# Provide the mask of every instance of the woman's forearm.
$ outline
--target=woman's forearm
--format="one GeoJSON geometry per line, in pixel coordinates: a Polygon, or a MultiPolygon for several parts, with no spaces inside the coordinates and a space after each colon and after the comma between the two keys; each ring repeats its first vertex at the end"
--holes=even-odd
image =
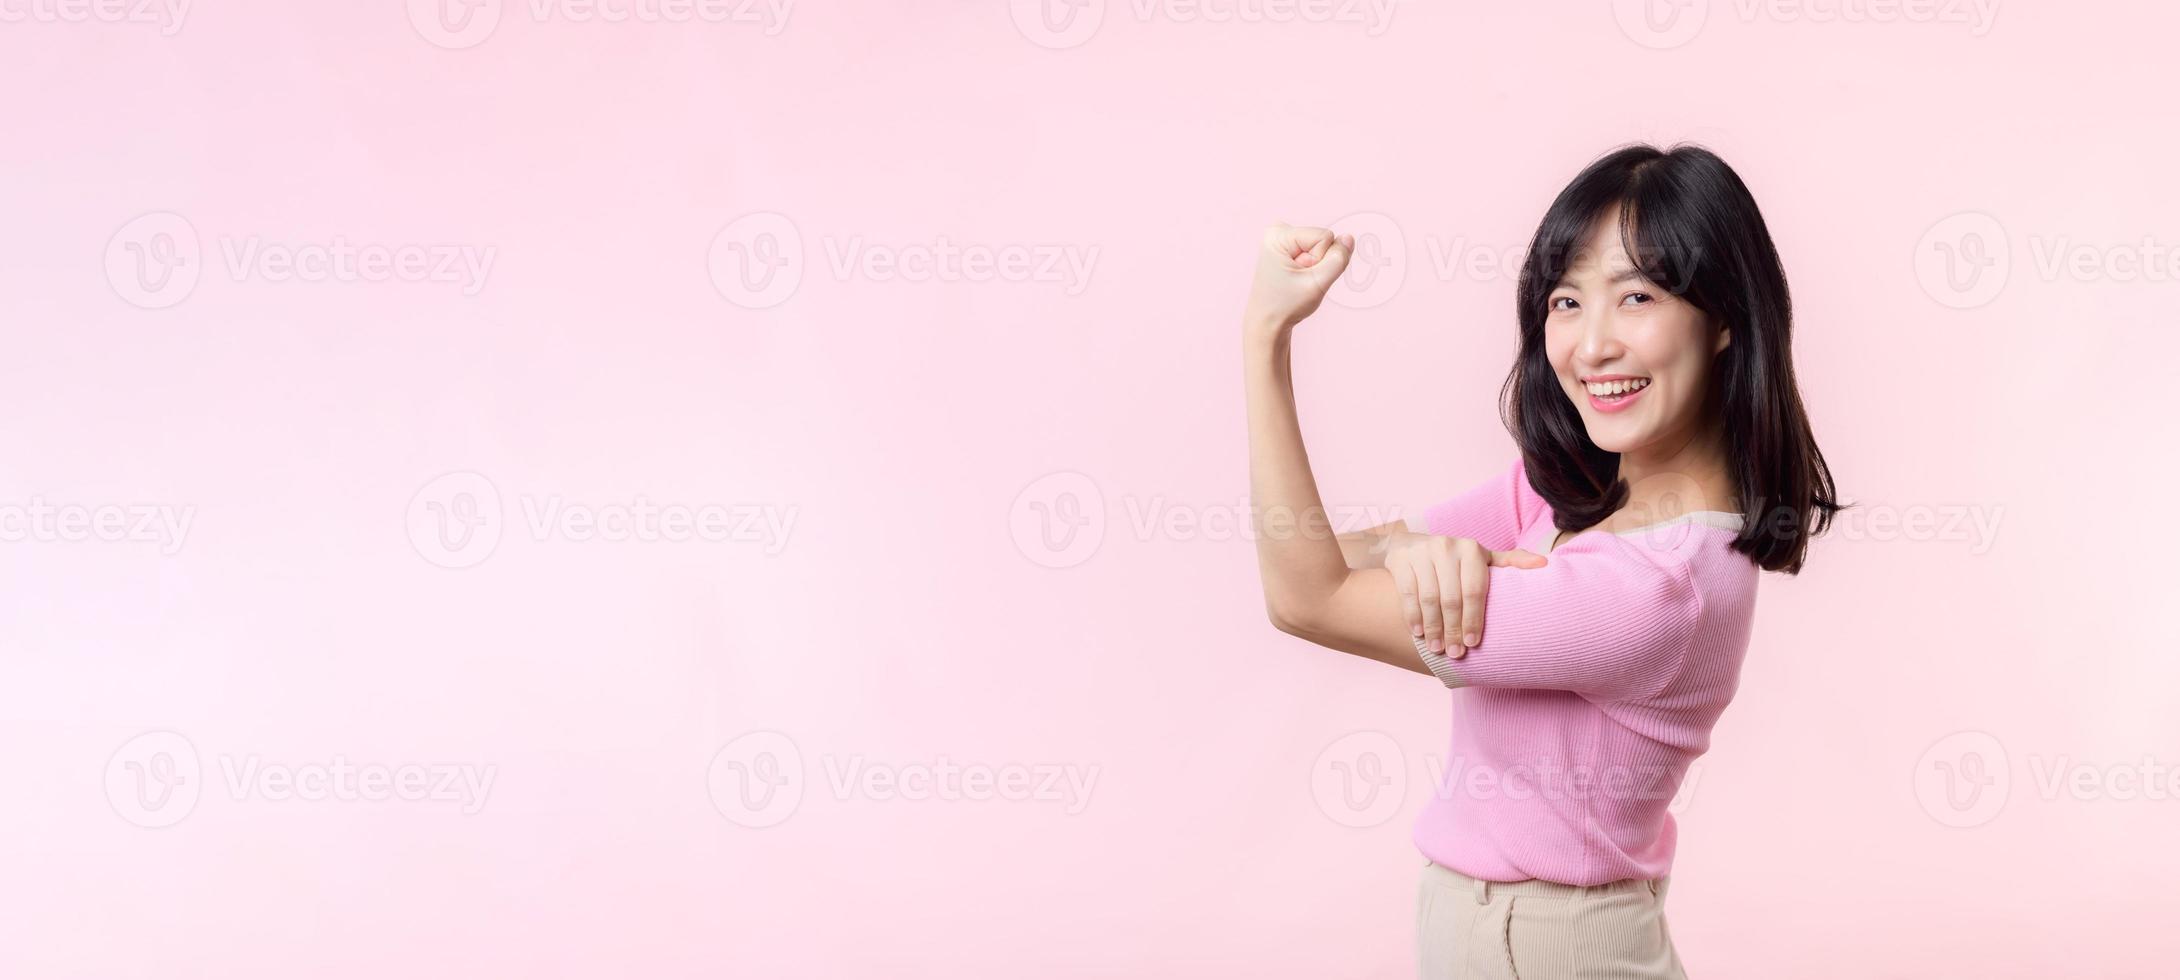
{"type": "Polygon", "coordinates": [[[1283,325],[1251,322],[1244,330],[1244,367],[1250,449],[1251,497],[1260,572],[1268,613],[1283,628],[1301,627],[1345,582],[1350,568],[1322,505],[1300,431],[1291,378],[1291,331],[1283,325]]]}

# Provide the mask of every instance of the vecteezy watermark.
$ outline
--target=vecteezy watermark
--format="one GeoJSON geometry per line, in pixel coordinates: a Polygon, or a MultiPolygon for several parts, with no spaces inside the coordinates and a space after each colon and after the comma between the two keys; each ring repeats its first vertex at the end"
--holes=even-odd
{"type": "Polygon", "coordinates": [[[1353,235],[1354,245],[1348,266],[1326,296],[1338,305],[1353,309],[1363,309],[1381,305],[1397,294],[1404,282],[1408,265],[1405,235],[1399,224],[1387,215],[1377,212],[1357,212],[1344,217],[1330,227],[1337,232],[1353,235]]]}
{"type": "MultiPolygon", "coordinates": [[[[1172,500],[1162,494],[1118,496],[1123,528],[1134,541],[1226,542],[1317,533],[1332,535],[1350,533],[1404,520],[1402,510],[1396,507],[1356,506],[1332,507],[1308,522],[1283,508],[1256,508],[1245,496],[1230,503],[1196,504],[1172,500]]],[[[1038,478],[1019,491],[1008,511],[1009,532],[1019,552],[1034,564],[1055,569],[1079,566],[1094,556],[1109,533],[1107,499],[1095,480],[1076,471],[1060,471],[1038,478]]]]}
{"type": "Polygon", "coordinates": [[[1667,765],[1610,763],[1595,765],[1543,758],[1507,764],[1482,765],[1458,756],[1448,762],[1435,757],[1427,758],[1438,799],[1583,801],[1588,800],[1633,801],[1665,801],[1668,813],[1684,813],[1701,777],[1700,763],[1692,763],[1684,772],[1667,765]]]}
{"type": "MultiPolygon", "coordinates": [[[[826,235],[820,237],[824,269],[835,281],[1013,283],[1053,286],[1070,298],[1087,289],[1100,253],[1099,245],[958,242],[943,234],[927,242],[894,243],[869,241],[864,235],[826,235]]],[[[806,256],[801,231],[793,220],[778,212],[758,212],[739,217],[714,235],[707,252],[707,271],[716,289],[731,302],[749,309],[770,308],[790,300],[805,276],[806,256]]]]}
{"type": "MultiPolygon", "coordinates": [[[[1917,242],[1913,263],[1918,282],[1932,299],[1953,309],[1967,309],[1985,305],[1998,297],[2008,284],[2015,267],[2015,249],[2004,225],[1988,213],[1969,211],[1950,215],[1932,224],[1917,242]]],[[[2166,243],[2147,233],[2137,242],[2084,242],[2067,235],[2028,235],[2026,240],[2031,272],[2038,281],[2095,284],[2140,282],[2160,285],[2180,282],[2180,243],[2166,243]]]]}
{"type": "MultiPolygon", "coordinates": [[[[1742,24],[1762,22],[1786,24],[1933,24],[1965,27],[1970,37],[1983,37],[1992,29],[1999,6],[1998,0],[1727,0],[1725,5],[1742,24]]],[[[1612,0],[1613,16],[1623,33],[1637,44],[1654,49],[1671,49],[1687,44],[1703,31],[1713,4],[1712,0],[1612,0]]]]}
{"type": "Polygon", "coordinates": [[[1353,828],[1380,826],[1399,812],[1406,802],[1408,779],[1406,757],[1397,741],[1381,731],[1352,732],[1330,743],[1315,757],[1310,772],[1310,790],[1319,810],[1337,824],[1353,828]]]}
{"type": "MultiPolygon", "coordinates": [[[[1089,805],[1101,767],[1071,763],[963,763],[942,755],[933,760],[897,763],[868,760],[861,754],[827,754],[822,759],[823,779],[819,784],[835,801],[980,803],[997,802],[1057,805],[1066,816],[1078,815],[1089,805]]],[[[720,814],[743,827],[762,828],[780,824],[797,812],[810,786],[801,751],[792,738],[775,730],[745,733],[723,745],[713,756],[706,773],[707,794],[720,814]]]]}
{"type": "Polygon", "coordinates": [[[759,828],[777,825],[792,816],[801,804],[807,781],[800,751],[793,739],[777,731],[748,732],[726,743],[713,756],[706,773],[707,792],[716,810],[729,820],[746,827],[759,828]]]}
{"type": "Polygon", "coordinates": [[[1923,752],[1912,773],[1914,793],[1924,812],[1945,826],[1964,828],[1986,824],[2004,808],[2011,791],[2011,772],[2005,749],[1996,737],[1981,731],[1961,731],[1940,738],[1923,752]]]}
{"type": "MultiPolygon", "coordinates": [[[[1994,548],[2006,507],[1998,504],[1919,504],[1903,505],[1857,501],[1836,513],[1825,533],[1826,538],[1869,543],[1946,543],[1967,545],[1970,554],[1980,556],[1994,548]]],[[[1786,539],[1796,535],[1807,515],[1788,508],[1758,506],[1758,532],[1786,539]]]]}
{"type": "Polygon", "coordinates": [[[1116,5],[1105,0],[1010,0],[1010,11],[1015,28],[1032,43],[1052,50],[1078,47],[1093,38],[1104,22],[1108,6],[1114,6],[1140,23],[1209,24],[1331,24],[1359,26],[1367,37],[1379,37],[1390,26],[1395,0],[1122,0],[1116,5]]]}
{"type": "MultiPolygon", "coordinates": [[[[1700,761],[1682,771],[1663,765],[1579,764],[1546,758],[1489,765],[1461,758],[1424,755],[1422,776],[1436,800],[1513,801],[1662,801],[1666,811],[1677,815],[1686,812],[1702,774],[1700,761]]],[[[1321,750],[1311,766],[1311,793],[1321,813],[1342,826],[1360,828],[1380,825],[1399,813],[1407,801],[1410,778],[1408,756],[1394,738],[1379,731],[1359,731],[1338,738],[1321,750]]]]}
{"type": "Polygon", "coordinates": [[[1105,531],[1105,509],[1103,495],[1095,481],[1086,475],[1068,470],[1043,476],[1025,487],[1017,496],[1009,510],[1009,532],[1019,552],[1034,563],[1049,568],[1070,568],[1089,560],[1101,546],[1105,531]]]}
{"type": "Polygon", "coordinates": [[[1858,503],[1837,513],[1827,533],[1851,541],[1967,544],[1971,555],[1984,555],[1994,546],[2005,507],[2001,505],[1944,504],[1940,505],[1905,505],[1858,503]]]}
{"type": "Polygon", "coordinates": [[[171,730],[142,733],[119,746],[105,765],[104,784],[110,806],[127,822],[146,828],[169,827],[187,818],[198,807],[209,785],[234,803],[412,803],[445,805],[465,816],[483,809],[497,774],[497,765],[466,763],[358,763],[338,753],[328,760],[293,763],[266,759],[256,754],[216,754],[211,779],[192,740],[171,730]]]}
{"type": "Polygon", "coordinates": [[[114,24],[157,28],[161,37],[172,37],[180,32],[191,6],[191,0],[0,0],[0,24],[114,24]]]}
{"type": "MultiPolygon", "coordinates": [[[[1356,244],[1349,266],[1327,294],[1328,301],[1353,310],[1379,307],[1394,298],[1413,275],[1442,282],[1517,282],[1532,258],[1530,241],[1490,241],[1468,235],[1432,232],[1410,235],[1398,220],[1382,212],[1368,211],[1351,213],[1329,225],[1333,231],[1353,235],[1356,244]]],[[[1656,284],[1669,290],[1683,286],[1700,263],[1700,254],[1678,256],[1637,244],[1631,259],[1662,278],[1682,280],[1656,284]]],[[[1590,260],[1588,242],[1576,243],[1556,266],[1564,268],[1590,260]]]]}
{"type": "MultiPolygon", "coordinates": [[[[712,544],[757,545],[769,557],[785,549],[799,509],[792,505],[659,502],[640,494],[629,500],[573,501],[555,493],[517,495],[517,527],[534,542],[712,544]]],[[[507,529],[503,498],[495,483],[481,474],[466,471],[444,474],[426,483],[411,497],[405,512],[405,526],[411,544],[427,562],[449,569],[471,568],[492,556],[507,529]]]]}
{"type": "MultiPolygon", "coordinates": [[[[2005,745],[1989,732],[1971,730],[1951,733],[1936,740],[1917,759],[1912,775],[1913,792],[1923,811],[1934,820],[1948,827],[1967,828],[1988,824],[2008,806],[2018,782],[2005,745]]],[[[2027,783],[2040,801],[2085,803],[2180,802],[2180,767],[2146,755],[2133,761],[2099,762],[2077,760],[2071,754],[2027,754],[2027,783]]]]}
{"type": "Polygon", "coordinates": [[[1928,296],[1943,305],[1957,309],[1975,308],[1991,301],[2003,290],[2010,271],[2010,244],[2004,227],[1992,216],[1979,212],[1959,212],[1930,225],[1917,243],[1913,257],[1915,276],[1928,296]]]}
{"type": "MultiPolygon", "coordinates": [[[[410,283],[456,285],[464,296],[474,296],[483,289],[497,254],[493,246],[353,242],[342,235],[320,242],[271,241],[255,235],[223,235],[217,238],[215,253],[228,278],[233,282],[296,283],[410,283]]],[[[194,224],[172,211],[141,215],[116,231],[106,246],[103,265],[110,285],[123,300],[145,309],[164,309],[186,300],[203,277],[206,256],[194,224]]]]}
{"type": "Polygon", "coordinates": [[[34,496],[27,502],[0,501],[0,543],[126,543],[155,545],[162,556],[172,556],[183,547],[195,515],[196,507],[165,504],[104,504],[50,503],[41,496],[34,496]]]}
{"type": "Polygon", "coordinates": [[[538,25],[560,22],[578,25],[608,24],[685,25],[738,25],[756,28],[769,38],[785,30],[794,0],[504,0],[407,0],[408,17],[415,31],[428,42],[445,49],[458,50],[480,45],[495,33],[503,17],[503,8],[512,8],[538,25]]]}

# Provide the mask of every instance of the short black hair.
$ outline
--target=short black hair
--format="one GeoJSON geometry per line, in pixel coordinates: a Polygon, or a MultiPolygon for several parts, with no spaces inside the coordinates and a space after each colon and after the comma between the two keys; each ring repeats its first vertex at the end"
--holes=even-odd
{"type": "Polygon", "coordinates": [[[1596,220],[1618,205],[1621,241],[1648,281],[1697,307],[1731,331],[1729,344],[1717,357],[1705,409],[1718,418],[1744,521],[1733,547],[1766,570],[1794,573],[1802,569],[1810,537],[1825,530],[1840,507],[1831,475],[1815,440],[1795,379],[1791,356],[1791,303],[1782,264],[1759,209],[1742,179],[1716,153],[1689,143],[1668,150],[1638,143],[1618,149],[1588,165],[1555,199],[1540,224],[1522,265],[1517,292],[1520,352],[1501,390],[1501,414],[1519,446],[1532,488],[1551,505],[1558,528],[1574,532],[1596,525],[1626,504],[1628,488],[1618,475],[1619,456],[1592,443],[1577,409],[1557,380],[1544,346],[1549,297],[1576,258],[1596,220]]]}

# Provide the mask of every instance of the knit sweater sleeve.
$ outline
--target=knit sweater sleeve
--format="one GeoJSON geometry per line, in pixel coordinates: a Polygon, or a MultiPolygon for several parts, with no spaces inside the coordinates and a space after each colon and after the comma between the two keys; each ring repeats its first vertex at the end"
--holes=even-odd
{"type": "Polygon", "coordinates": [[[1534,569],[1490,568],[1483,641],[1459,660],[1430,652],[1425,639],[1414,642],[1427,667],[1449,687],[1519,688],[1573,691],[1600,700],[1622,700],[1657,693],[1678,673],[1701,612],[1701,599],[1684,556],[1653,550],[1608,532],[1592,531],[1576,535],[1550,553],[1547,566],[1534,569]]]}
{"type": "Polygon", "coordinates": [[[1529,484],[1523,464],[1518,459],[1508,470],[1458,495],[1426,508],[1422,516],[1421,529],[1428,534],[1473,539],[1489,550],[1508,550],[1514,548],[1520,535],[1544,510],[1544,502],[1529,484]]]}

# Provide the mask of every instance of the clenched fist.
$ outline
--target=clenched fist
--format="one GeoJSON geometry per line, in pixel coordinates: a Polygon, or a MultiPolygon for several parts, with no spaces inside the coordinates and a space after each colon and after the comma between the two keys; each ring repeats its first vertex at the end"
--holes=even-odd
{"type": "Polygon", "coordinates": [[[1330,288],[1346,269],[1354,247],[1353,236],[1337,235],[1325,228],[1288,226],[1282,222],[1265,231],[1244,321],[1250,328],[1284,332],[1315,312],[1330,288]]]}

